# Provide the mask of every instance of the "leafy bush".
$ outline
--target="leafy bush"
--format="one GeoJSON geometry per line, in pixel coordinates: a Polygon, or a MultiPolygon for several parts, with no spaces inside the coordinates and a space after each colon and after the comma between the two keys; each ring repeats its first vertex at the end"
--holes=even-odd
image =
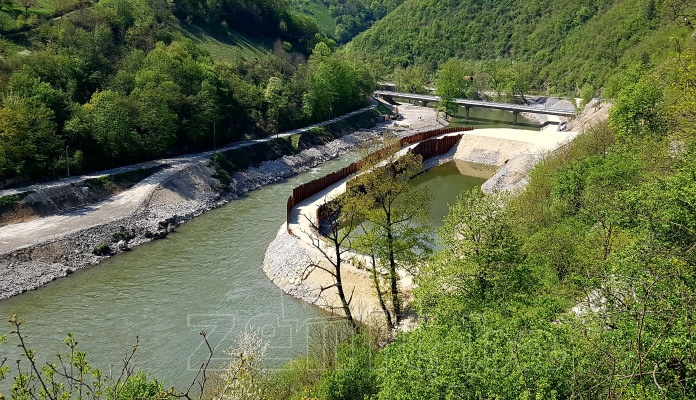
{"type": "Polygon", "coordinates": [[[334,400],[368,399],[378,393],[377,379],[378,355],[374,342],[365,334],[358,334],[348,341],[340,345],[338,349],[336,369],[326,373],[319,386],[318,391],[323,399],[334,400]]]}
{"type": "Polygon", "coordinates": [[[148,374],[144,371],[139,371],[126,378],[126,380],[107,390],[107,398],[115,400],[158,400],[172,397],[165,392],[163,383],[153,379],[153,380],[148,379],[148,374]]]}
{"type": "Polygon", "coordinates": [[[112,254],[112,251],[109,245],[109,244],[103,242],[99,244],[92,250],[92,254],[99,256],[107,256],[112,254]]]}
{"type": "Polygon", "coordinates": [[[27,196],[33,192],[24,192],[22,193],[14,194],[0,197],[0,213],[12,207],[20,201],[27,196]]]}
{"type": "Polygon", "coordinates": [[[105,188],[110,186],[114,184],[112,177],[109,175],[101,176],[101,177],[85,179],[84,183],[86,187],[93,188],[105,188]]]}
{"type": "Polygon", "coordinates": [[[317,384],[320,380],[322,375],[322,369],[320,365],[313,360],[303,357],[291,361],[278,370],[277,370],[267,379],[265,392],[268,399],[300,399],[311,398],[317,384]]]}
{"type": "MultiPolygon", "coordinates": [[[[38,360],[37,352],[29,347],[29,337],[24,330],[25,321],[14,315],[9,319],[12,329],[8,334],[0,336],[0,346],[9,346],[19,350],[14,360],[11,351],[3,351],[4,356],[0,366],[0,382],[12,380],[11,399],[38,399],[47,400],[70,399],[99,400],[162,400],[173,399],[202,400],[206,385],[206,372],[212,358],[212,350],[205,333],[200,332],[209,350],[208,358],[202,365],[197,376],[191,384],[186,392],[181,392],[174,388],[165,391],[161,382],[149,379],[145,371],[134,372],[133,361],[138,348],[138,339],[123,359],[120,371],[111,369],[115,365],[109,365],[109,374],[104,373],[90,363],[86,353],[79,350],[77,339],[69,332],[64,341],[68,350],[64,353],[55,353],[55,360],[44,363],[38,360]],[[190,391],[196,385],[202,392],[195,397],[190,391]]],[[[0,399],[6,398],[0,393],[0,399]]]]}
{"type": "Polygon", "coordinates": [[[112,235],[112,242],[118,242],[122,240],[124,241],[128,241],[134,238],[136,236],[132,233],[134,232],[129,231],[123,227],[121,227],[120,230],[112,235]]]}

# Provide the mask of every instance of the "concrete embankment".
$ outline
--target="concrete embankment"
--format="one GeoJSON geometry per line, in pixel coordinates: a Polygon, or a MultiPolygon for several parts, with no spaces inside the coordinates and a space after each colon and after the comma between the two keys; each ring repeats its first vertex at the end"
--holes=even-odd
{"type": "MultiPolygon", "coordinates": [[[[318,263],[325,268],[331,268],[317,247],[316,233],[312,233],[307,221],[316,219],[317,207],[345,191],[345,180],[331,186],[293,207],[287,229],[283,225],[267,251],[264,262],[264,270],[271,280],[287,293],[306,301],[340,313],[336,308],[340,305],[337,293],[320,290],[334,283],[333,278],[320,268],[307,267],[318,263]],[[288,234],[288,230],[292,231],[295,235],[288,234]]],[[[515,190],[524,186],[529,171],[544,154],[572,140],[577,132],[558,132],[555,126],[548,126],[540,131],[531,131],[508,129],[483,129],[465,132],[459,142],[446,154],[428,159],[424,163],[426,169],[452,160],[498,167],[497,173],[481,187],[485,191],[515,190]]],[[[359,256],[353,255],[344,264],[342,271],[344,292],[357,294],[353,296],[355,317],[365,322],[373,320],[382,321],[383,316],[374,291],[370,274],[363,268],[359,256]]],[[[403,273],[400,289],[408,299],[412,287],[411,277],[403,273]]]]}
{"type": "Polygon", "coordinates": [[[375,128],[356,132],[321,146],[304,150],[298,154],[267,162],[232,175],[228,190],[220,194],[212,188],[218,183],[208,158],[191,159],[174,166],[168,166],[126,191],[99,203],[55,215],[0,227],[0,300],[35,288],[87,266],[96,264],[105,258],[146,242],[164,237],[181,223],[230,201],[249,191],[294,175],[348,152],[368,138],[383,131],[388,125],[384,124],[375,128]],[[103,256],[94,255],[94,250],[103,244],[107,245],[103,256]]]}

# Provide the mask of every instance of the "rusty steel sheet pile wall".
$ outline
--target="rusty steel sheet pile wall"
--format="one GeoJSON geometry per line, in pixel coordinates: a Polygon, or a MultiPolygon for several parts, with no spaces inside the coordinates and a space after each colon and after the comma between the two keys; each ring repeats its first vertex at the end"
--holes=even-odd
{"type": "MultiPolygon", "coordinates": [[[[290,220],[290,214],[293,207],[299,203],[309,198],[359,171],[367,159],[382,158],[386,155],[381,153],[390,153],[390,148],[378,150],[367,157],[342,169],[298,186],[293,189],[293,194],[288,198],[286,214],[286,225],[290,220]]],[[[459,140],[462,136],[461,134],[437,139],[427,140],[434,137],[457,132],[461,132],[473,130],[471,127],[454,127],[452,128],[443,128],[435,130],[423,132],[408,136],[400,139],[399,148],[414,143],[421,142],[409,151],[412,153],[421,155],[425,159],[435,156],[447,153],[459,140]]],[[[317,217],[320,218],[326,212],[322,212],[322,206],[317,211],[317,217]]],[[[287,228],[289,233],[293,234],[288,224],[287,228]]]]}
{"type": "Polygon", "coordinates": [[[471,127],[452,127],[450,128],[443,128],[435,130],[423,132],[412,135],[405,137],[400,140],[401,147],[414,143],[419,142],[438,136],[451,133],[469,131],[474,129],[471,127]]]}
{"type": "Polygon", "coordinates": [[[436,156],[442,155],[450,151],[455,144],[460,140],[463,135],[459,134],[460,135],[448,136],[437,139],[427,140],[420,143],[408,151],[412,152],[410,153],[421,155],[424,160],[436,156]]]}

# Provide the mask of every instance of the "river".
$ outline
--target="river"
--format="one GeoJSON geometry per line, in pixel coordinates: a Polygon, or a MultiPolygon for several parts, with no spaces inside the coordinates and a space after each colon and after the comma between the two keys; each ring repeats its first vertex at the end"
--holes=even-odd
{"type": "MultiPolygon", "coordinates": [[[[314,324],[325,324],[327,315],[321,310],[282,293],[265,275],[261,267],[266,248],[284,222],[287,197],[297,185],[346,166],[358,157],[351,155],[332,161],[280,183],[264,187],[180,226],[177,231],[166,239],[146,244],[124,254],[102,262],[99,266],[78,271],[69,277],[57,280],[41,288],[0,302],[0,316],[6,321],[14,313],[27,322],[24,328],[30,347],[38,352],[40,360],[68,349],[62,343],[68,332],[72,332],[94,366],[104,369],[111,363],[117,365],[139,336],[140,345],[136,357],[136,366],[151,372],[151,376],[183,389],[189,383],[206,354],[199,332],[205,330],[215,350],[216,364],[224,363],[227,359],[223,352],[247,326],[261,328],[262,336],[269,344],[267,363],[277,368],[293,357],[306,354],[308,332],[314,324]]],[[[15,360],[17,348],[0,344],[0,354],[15,360]]],[[[0,387],[5,393],[9,383],[4,381],[0,387]]]]}
{"type": "MultiPolygon", "coordinates": [[[[0,317],[6,320],[14,313],[27,322],[24,329],[30,347],[38,352],[37,359],[44,361],[56,353],[67,351],[63,341],[69,331],[74,334],[82,350],[94,366],[107,370],[109,364],[117,365],[139,337],[139,348],[135,359],[137,367],[152,372],[150,376],[182,389],[190,382],[206,354],[199,332],[206,331],[215,351],[215,365],[227,362],[224,350],[233,345],[238,334],[248,327],[261,328],[262,338],[269,343],[267,365],[277,368],[292,358],[306,354],[308,332],[327,323],[327,313],[286,295],[267,279],[261,268],[266,248],[284,222],[287,197],[295,186],[348,165],[357,159],[357,155],[350,155],[327,163],[280,183],[267,186],[184,224],[166,239],[143,245],[130,252],[102,262],[99,267],[85,269],[38,289],[0,302],[0,317]]],[[[19,350],[10,345],[0,345],[0,355],[15,359],[19,350]]],[[[444,167],[434,174],[457,180],[463,179],[444,167]]],[[[436,206],[439,214],[447,210],[441,199],[436,206]]],[[[1,382],[0,389],[5,393],[12,382],[1,382]]],[[[448,185],[447,192],[457,191],[448,185]]]]}

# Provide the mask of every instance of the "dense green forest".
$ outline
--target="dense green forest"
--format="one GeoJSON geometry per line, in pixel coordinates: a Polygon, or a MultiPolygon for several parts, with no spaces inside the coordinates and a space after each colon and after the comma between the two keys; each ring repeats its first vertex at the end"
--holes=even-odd
{"type": "MultiPolygon", "coordinates": [[[[371,28],[356,37],[348,46],[349,50],[372,54],[386,64],[385,72],[397,67],[422,66],[433,73],[441,63],[451,58],[463,59],[469,62],[479,61],[516,63],[527,62],[533,71],[532,87],[543,93],[571,93],[587,84],[591,85],[599,92],[613,73],[638,60],[662,60],[673,46],[668,39],[673,36],[685,38],[692,32],[683,17],[694,13],[689,10],[689,2],[669,0],[589,0],[539,1],[451,0],[409,0],[379,21],[371,28]]],[[[470,75],[479,70],[491,69],[485,64],[471,67],[470,75]]]]}
{"type": "MultiPolygon", "coordinates": [[[[607,122],[598,124],[570,144],[548,155],[531,171],[529,184],[521,193],[485,195],[478,189],[463,192],[450,209],[438,234],[442,248],[431,255],[411,251],[417,232],[395,227],[398,245],[393,257],[379,260],[413,271],[418,286],[411,304],[420,322],[415,330],[384,336],[384,329],[337,327],[329,339],[314,338],[308,355],[273,371],[264,366],[265,346],[254,332],[244,333],[227,369],[205,388],[205,399],[479,399],[483,398],[518,399],[689,399],[696,393],[696,344],[694,336],[696,294],[696,43],[688,42],[661,64],[634,64],[613,81],[615,103],[607,122]]],[[[144,399],[189,398],[140,372],[114,384],[91,369],[80,352],[64,357],[87,384],[98,381],[103,390],[90,398],[111,398],[115,390],[144,399]]],[[[396,221],[415,210],[410,196],[399,202],[391,188],[403,188],[411,168],[384,168],[379,179],[365,181],[360,190],[353,193],[359,205],[355,210],[378,223],[385,220],[364,204],[388,201],[396,221]]],[[[41,386],[37,373],[26,372],[16,380],[16,394],[37,393],[41,386]]],[[[379,231],[365,231],[361,249],[384,248],[387,224],[379,231]]],[[[15,318],[13,334],[2,339],[15,344],[27,329],[15,318]]],[[[78,389],[79,385],[55,386],[54,393],[78,389]]],[[[13,376],[9,365],[0,368],[0,378],[13,376]]],[[[61,382],[60,375],[45,373],[46,382],[61,382]]],[[[66,343],[71,350],[75,339],[69,337],[66,343]]],[[[33,351],[19,347],[31,359],[33,351]]]]}
{"type": "Polygon", "coordinates": [[[248,137],[262,136],[336,116],[364,105],[375,81],[364,65],[333,54],[334,42],[320,33],[312,19],[292,12],[286,2],[230,0],[216,2],[182,1],[175,4],[166,1],[104,0],[42,23],[27,32],[10,34],[0,40],[0,94],[0,181],[55,178],[64,172],[67,158],[74,172],[97,169],[203,149],[248,137]],[[271,39],[272,47],[251,57],[232,56],[216,62],[191,33],[202,27],[218,32],[241,33],[253,38],[271,39]]]}
{"type": "MultiPolygon", "coordinates": [[[[614,103],[608,122],[596,125],[570,144],[546,156],[531,172],[529,185],[521,193],[484,195],[478,188],[461,194],[438,233],[442,249],[427,257],[423,252],[414,269],[414,232],[402,227],[385,234],[388,224],[365,232],[369,245],[353,243],[369,255],[377,245],[380,262],[415,271],[417,287],[412,305],[421,325],[411,332],[398,332],[394,341],[384,347],[384,335],[365,327],[356,335],[351,328],[337,347],[324,343],[307,359],[288,364],[283,370],[270,373],[259,368],[235,377],[238,387],[253,387],[259,398],[322,399],[428,399],[535,398],[688,399],[696,393],[696,343],[693,335],[696,292],[696,208],[693,201],[696,196],[696,43],[688,15],[684,26],[666,22],[655,42],[664,47],[631,60],[618,53],[613,59],[623,59],[621,67],[607,70],[602,86],[614,103]],[[325,359],[326,348],[335,351],[336,359],[325,359]],[[398,248],[386,251],[393,237],[398,248]]],[[[380,205],[404,185],[397,166],[392,177],[382,177],[375,189],[364,183],[351,197],[367,197],[377,208],[346,209],[351,202],[342,203],[341,215],[359,214],[358,220],[370,221],[370,213],[389,209],[380,205]]],[[[468,62],[465,57],[439,64],[437,89],[460,97],[475,84],[458,81],[468,62]]],[[[398,310],[387,285],[381,289],[388,307],[398,310]]],[[[413,202],[406,198],[396,219],[402,219],[413,202]]],[[[428,75],[420,67],[411,67],[410,74],[422,77],[428,75]]],[[[227,394],[233,399],[239,389],[233,389],[227,394]]],[[[397,213],[399,200],[389,206],[397,213]]],[[[241,357],[229,370],[240,367],[241,357]]]]}

